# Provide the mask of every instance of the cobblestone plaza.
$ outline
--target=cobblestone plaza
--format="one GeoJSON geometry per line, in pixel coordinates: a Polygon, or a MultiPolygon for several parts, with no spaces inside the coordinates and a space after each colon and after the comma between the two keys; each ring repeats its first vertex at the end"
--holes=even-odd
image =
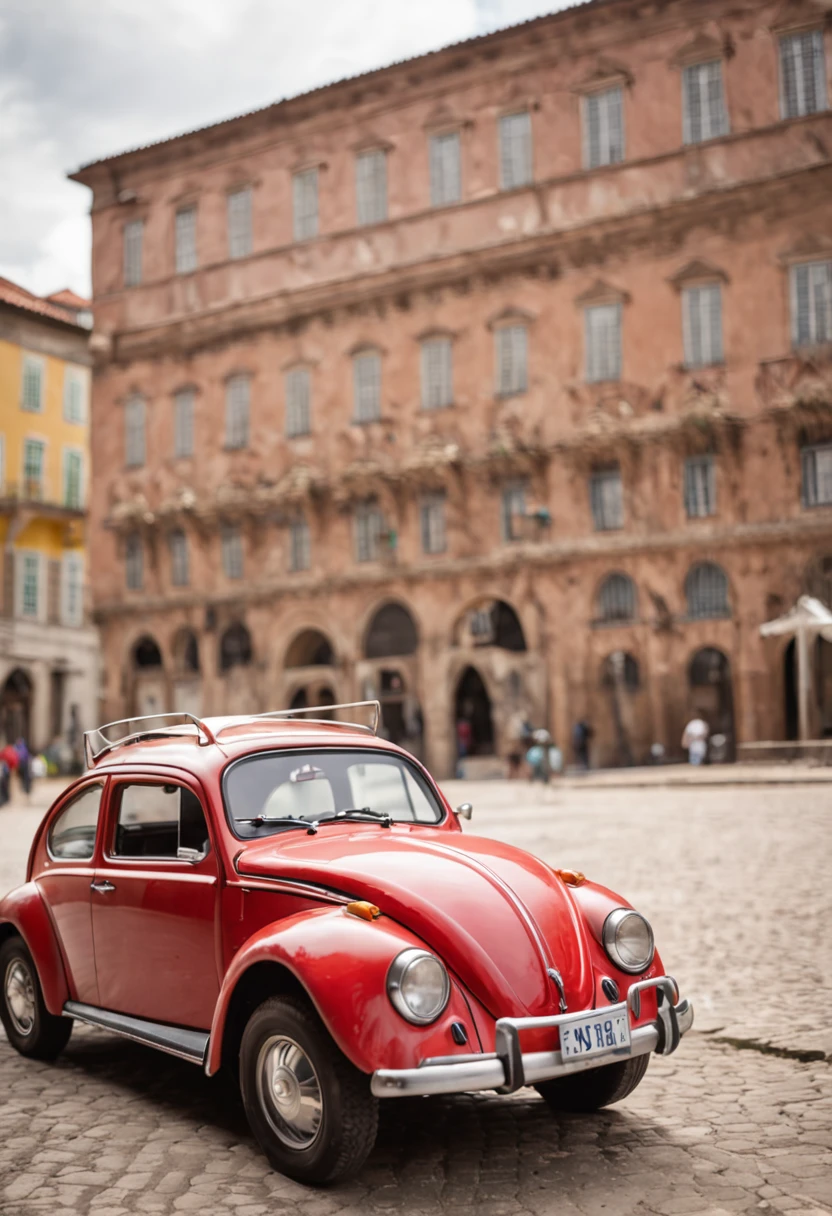
{"type": "MultiPolygon", "coordinates": [[[[559,865],[573,866],[622,893],[652,921],[664,963],[696,1007],[696,1024],[672,1059],[653,1059],[644,1082],[628,1100],[595,1116],[554,1116],[530,1088],[508,1098],[486,1095],[391,1102],[383,1106],[379,1144],[357,1180],[327,1191],[311,1191],[272,1172],[249,1133],[242,1109],[221,1077],[210,1082],[195,1068],[100,1032],[76,1028],[68,1049],[54,1067],[24,1060],[13,1053],[0,1032],[0,1213],[4,1216],[120,1216],[127,1213],[346,1216],[396,1210],[415,1215],[476,1210],[480,1216],[603,1214],[607,1216],[740,1212],[832,1213],[832,1041],[828,1013],[832,997],[832,957],[827,930],[832,910],[829,822],[832,782],[792,782],[612,787],[571,781],[548,789],[498,782],[446,786],[450,799],[474,801],[472,831],[509,840],[559,865]]],[[[30,806],[0,810],[0,893],[19,880],[47,790],[41,789],[30,806]]]]}

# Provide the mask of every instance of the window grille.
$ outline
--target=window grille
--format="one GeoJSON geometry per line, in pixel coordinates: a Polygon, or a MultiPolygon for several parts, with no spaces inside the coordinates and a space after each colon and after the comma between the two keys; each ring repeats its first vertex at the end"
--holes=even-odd
{"type": "Polygon", "coordinates": [[[435,337],[423,341],[421,349],[422,397],[422,408],[430,410],[450,406],[453,401],[452,343],[449,337],[435,337]]]}
{"type": "Polygon", "coordinates": [[[144,399],[138,395],[132,395],[125,404],[125,462],[128,467],[140,467],[144,465],[146,457],[145,422],[146,407],[144,399]]]}
{"type": "Polygon", "coordinates": [[[728,599],[728,582],[724,571],[716,564],[706,562],[693,567],[687,577],[685,585],[688,617],[695,619],[705,619],[725,617],[730,615],[728,599]]]}
{"type": "Polygon", "coordinates": [[[64,489],[63,500],[66,507],[74,509],[81,509],[83,502],[83,468],[82,453],[64,449],[64,489]]]}
{"type": "Polygon", "coordinates": [[[354,417],[356,422],[368,422],[380,420],[381,415],[381,358],[377,351],[364,351],[354,356],[353,362],[354,382],[354,417]]]}
{"type": "Polygon", "coordinates": [[[144,222],[139,219],[127,222],[124,226],[123,233],[123,268],[124,286],[129,288],[140,284],[142,280],[143,266],[143,234],[144,222]]]}
{"type": "Polygon", "coordinates": [[[172,532],[169,537],[169,542],[171,561],[171,581],[174,586],[183,587],[189,584],[189,559],[187,538],[184,530],[178,529],[172,532]]]}
{"type": "Polygon", "coordinates": [[[318,168],[311,168],[295,174],[293,178],[293,224],[294,240],[300,241],[317,237],[319,224],[318,209],[318,168]]]}
{"type": "Polygon", "coordinates": [[[83,560],[80,554],[66,554],[63,559],[62,600],[62,609],[61,616],[63,624],[74,627],[80,626],[83,622],[83,560]]]}
{"type": "Polygon", "coordinates": [[[64,420],[71,424],[83,424],[86,413],[85,405],[87,380],[85,372],[80,369],[66,366],[64,377],[64,391],[63,408],[64,420]]]}
{"type": "Polygon", "coordinates": [[[310,534],[308,523],[305,518],[300,517],[290,522],[290,568],[292,572],[304,571],[310,568],[311,555],[310,534]]]}
{"type": "Polygon", "coordinates": [[[684,472],[685,485],[684,490],[686,514],[690,519],[710,516],[716,513],[715,494],[715,471],[713,455],[705,455],[690,458],[685,461],[684,472]]]}
{"type": "Polygon", "coordinates": [[[39,413],[43,411],[43,397],[44,363],[42,359],[36,356],[24,355],[23,360],[21,390],[21,407],[24,411],[39,413]]]}
{"type": "Polygon", "coordinates": [[[585,310],[586,352],[586,377],[588,382],[618,381],[621,377],[622,354],[621,347],[621,305],[617,303],[589,306],[585,310]]]}
{"type": "Polygon", "coordinates": [[[196,226],[197,207],[188,207],[177,211],[175,218],[175,258],[176,274],[182,274],[189,273],[195,270],[197,266],[196,226]]]}
{"type": "Polygon", "coordinates": [[[420,510],[422,549],[425,554],[440,554],[445,552],[447,547],[446,526],[446,506],[444,494],[434,494],[423,498],[420,510]]]}
{"type": "Polygon", "coordinates": [[[377,561],[380,555],[381,541],[381,536],[384,529],[383,519],[380,509],[374,504],[361,504],[355,510],[355,533],[356,561],[361,562],[377,561]]]}
{"type": "Polygon", "coordinates": [[[722,64],[719,60],[685,66],[682,77],[683,89],[683,136],[685,144],[695,144],[727,134],[729,126],[724,102],[722,64]]]}
{"type": "Polygon", "coordinates": [[[682,293],[685,358],[686,366],[690,368],[702,367],[722,363],[723,357],[721,288],[717,282],[685,288],[682,293]]]}
{"type": "Polygon", "coordinates": [[[247,447],[249,443],[250,383],[247,375],[241,374],[230,377],[226,383],[226,433],[225,446],[229,449],[241,449],[247,447]]]}
{"type": "Polygon", "coordinates": [[[781,38],[780,51],[781,116],[785,119],[798,117],[825,110],[827,105],[825,58],[822,30],[797,33],[781,38]]]}
{"type": "Polygon", "coordinates": [[[382,222],[387,218],[387,187],[386,154],[383,150],[377,149],[358,154],[356,161],[357,211],[358,225],[364,226],[382,222]]]}
{"type": "Polygon", "coordinates": [[[587,95],[584,99],[584,159],[586,168],[591,169],[622,162],[624,157],[623,94],[621,87],[617,86],[610,89],[587,95]]]}
{"type": "Polygon", "coordinates": [[[803,496],[803,506],[812,507],[832,504],[832,444],[804,447],[801,453],[803,496]]]}
{"type": "Polygon", "coordinates": [[[126,554],[125,567],[127,588],[131,590],[141,590],[143,585],[143,547],[140,535],[132,534],[127,537],[125,550],[126,554]]]}
{"type": "Polygon", "coordinates": [[[615,468],[594,472],[590,478],[590,500],[594,526],[597,531],[617,530],[623,527],[623,491],[620,470],[615,468]]]}
{"type": "Polygon", "coordinates": [[[524,325],[514,325],[498,328],[495,332],[496,371],[497,391],[498,396],[507,396],[524,393],[527,389],[527,357],[528,347],[527,330],[524,325]]]}
{"type": "Polygon", "coordinates": [[[461,171],[460,136],[458,132],[449,132],[431,136],[429,145],[430,159],[430,184],[431,204],[436,207],[460,202],[461,197],[461,171]]]}
{"type": "Polygon", "coordinates": [[[22,557],[22,572],[21,613],[24,617],[37,619],[40,615],[41,603],[41,558],[39,553],[23,552],[22,557]]]}
{"type": "Polygon", "coordinates": [[[174,397],[174,458],[188,458],[194,455],[194,431],[195,391],[191,388],[185,388],[177,392],[174,397]]]}
{"type": "Polygon", "coordinates": [[[311,430],[311,379],[309,370],[305,368],[296,368],[287,372],[285,380],[285,421],[287,438],[297,437],[309,434],[311,430]]]}
{"type": "Polygon", "coordinates": [[[792,344],[797,348],[804,346],[832,342],[832,260],[798,264],[791,268],[792,344]]]}
{"type": "Polygon", "coordinates": [[[636,597],[635,584],[629,576],[619,573],[608,576],[601,585],[598,596],[598,615],[600,620],[606,622],[624,622],[633,620],[636,612],[636,597]]]}
{"type": "Polygon", "coordinates": [[[233,526],[225,526],[221,533],[221,552],[223,571],[226,579],[237,580],[243,578],[243,555],[242,536],[240,530],[233,526]]]}
{"type": "Polygon", "coordinates": [[[500,180],[502,189],[507,190],[527,185],[533,180],[531,115],[526,111],[500,117],[499,124],[500,163],[500,180]]]}
{"type": "Polygon", "coordinates": [[[228,194],[227,203],[228,239],[229,258],[234,259],[248,256],[252,250],[252,191],[247,187],[228,194]]]}
{"type": "Polygon", "coordinates": [[[24,445],[24,490],[26,498],[38,500],[42,498],[44,493],[44,479],[45,441],[33,439],[26,439],[24,445]]]}
{"type": "Polygon", "coordinates": [[[503,488],[501,506],[501,532],[503,542],[509,542],[522,539],[522,533],[518,526],[518,521],[524,517],[526,512],[526,487],[524,483],[514,483],[503,488]]]}

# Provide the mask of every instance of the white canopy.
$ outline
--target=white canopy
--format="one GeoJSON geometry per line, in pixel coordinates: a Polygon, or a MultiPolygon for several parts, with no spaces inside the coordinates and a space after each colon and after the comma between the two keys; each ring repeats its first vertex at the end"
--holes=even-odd
{"type": "Polygon", "coordinates": [[[763,636],[776,636],[781,635],[794,636],[803,631],[812,634],[819,634],[827,640],[832,641],[832,612],[817,598],[806,595],[801,595],[792,609],[782,616],[762,625],[759,630],[763,636]]]}

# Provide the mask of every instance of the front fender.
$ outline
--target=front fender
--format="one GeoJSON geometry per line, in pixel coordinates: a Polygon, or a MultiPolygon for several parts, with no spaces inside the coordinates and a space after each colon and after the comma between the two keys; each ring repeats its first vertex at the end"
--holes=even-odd
{"type": "Polygon", "coordinates": [[[47,1009],[53,1015],[59,1016],[70,994],[62,956],[54,928],[45,903],[36,884],[30,881],[10,892],[0,903],[0,941],[5,927],[11,925],[23,939],[34,961],[47,1009]]]}
{"type": "Polygon", "coordinates": [[[222,1066],[223,1039],[228,1012],[235,988],[248,970],[258,963],[273,962],[287,969],[304,988],[337,1046],[358,1069],[368,1074],[381,1067],[399,1068],[414,1067],[425,1057],[467,1053],[479,1047],[470,1010],[458,982],[451,975],[451,997],[443,1014],[430,1026],[416,1026],[406,1021],[393,1007],[386,993],[386,975],[391,962],[405,948],[424,945],[416,936],[386,917],[371,922],[360,919],[340,908],[325,908],[303,911],[258,930],[235,955],[224,978],[212,1024],[206,1071],[211,1076],[222,1066]],[[452,1036],[451,1024],[460,1021],[468,1031],[469,1043],[457,1046],[452,1036]]]}

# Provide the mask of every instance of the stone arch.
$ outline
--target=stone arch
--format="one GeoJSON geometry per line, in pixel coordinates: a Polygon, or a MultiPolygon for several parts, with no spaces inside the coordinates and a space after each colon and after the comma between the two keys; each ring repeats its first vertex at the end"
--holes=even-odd
{"type": "Polygon", "coordinates": [[[635,582],[628,574],[621,572],[613,572],[604,577],[596,592],[596,620],[605,623],[631,623],[637,616],[637,594],[635,582]]]}
{"type": "Polygon", "coordinates": [[[375,659],[413,655],[418,650],[419,638],[416,622],[410,610],[398,601],[389,601],[378,608],[371,617],[364,636],[363,653],[366,659],[375,659]]]}
{"type": "Polygon", "coordinates": [[[288,670],[309,667],[326,667],[335,665],[335,655],[333,647],[327,635],[317,628],[307,628],[295,635],[286,650],[283,666],[288,670]]]}
{"type": "Polygon", "coordinates": [[[705,561],[696,564],[690,568],[685,580],[685,595],[688,619],[715,619],[729,617],[731,613],[730,606],[728,578],[721,566],[709,561],[705,561]]]}
{"type": "Polygon", "coordinates": [[[34,697],[34,686],[31,678],[26,670],[20,667],[12,669],[6,678],[0,691],[0,742],[4,741],[10,743],[22,736],[31,745],[31,722],[34,697]]]}
{"type": "Polygon", "coordinates": [[[142,634],[131,647],[131,663],[134,670],[144,670],[164,668],[161,649],[153,636],[149,634],[142,634]]]}
{"type": "Polygon", "coordinates": [[[198,675],[201,669],[200,662],[199,642],[196,633],[190,628],[184,626],[175,633],[172,644],[172,653],[174,668],[178,675],[198,675]]]}
{"type": "Polygon", "coordinates": [[[689,703],[691,713],[704,719],[710,728],[711,746],[714,746],[714,736],[725,736],[725,756],[733,759],[735,744],[733,684],[730,661],[723,651],[715,647],[707,646],[698,650],[691,656],[688,667],[689,703]]]}
{"type": "Polygon", "coordinates": [[[469,664],[460,673],[456,682],[454,700],[454,722],[457,734],[458,755],[461,759],[465,755],[493,755],[495,748],[495,733],[492,712],[492,702],[484,678],[476,667],[469,664]],[[463,730],[460,724],[467,724],[467,728],[463,730]]]}
{"type": "Polygon", "coordinates": [[[221,673],[226,673],[237,667],[249,666],[253,660],[253,650],[250,632],[243,622],[236,621],[228,625],[220,637],[219,650],[219,668],[221,673]]]}
{"type": "Polygon", "coordinates": [[[518,614],[511,604],[501,598],[479,597],[458,616],[453,629],[453,641],[455,646],[491,646],[518,653],[526,652],[528,648],[524,629],[518,614]]]}
{"type": "Polygon", "coordinates": [[[128,678],[131,691],[129,713],[133,716],[140,717],[151,716],[166,712],[170,707],[168,702],[169,692],[162,651],[154,636],[148,633],[143,633],[133,643],[129,652],[129,665],[128,678]]]}

